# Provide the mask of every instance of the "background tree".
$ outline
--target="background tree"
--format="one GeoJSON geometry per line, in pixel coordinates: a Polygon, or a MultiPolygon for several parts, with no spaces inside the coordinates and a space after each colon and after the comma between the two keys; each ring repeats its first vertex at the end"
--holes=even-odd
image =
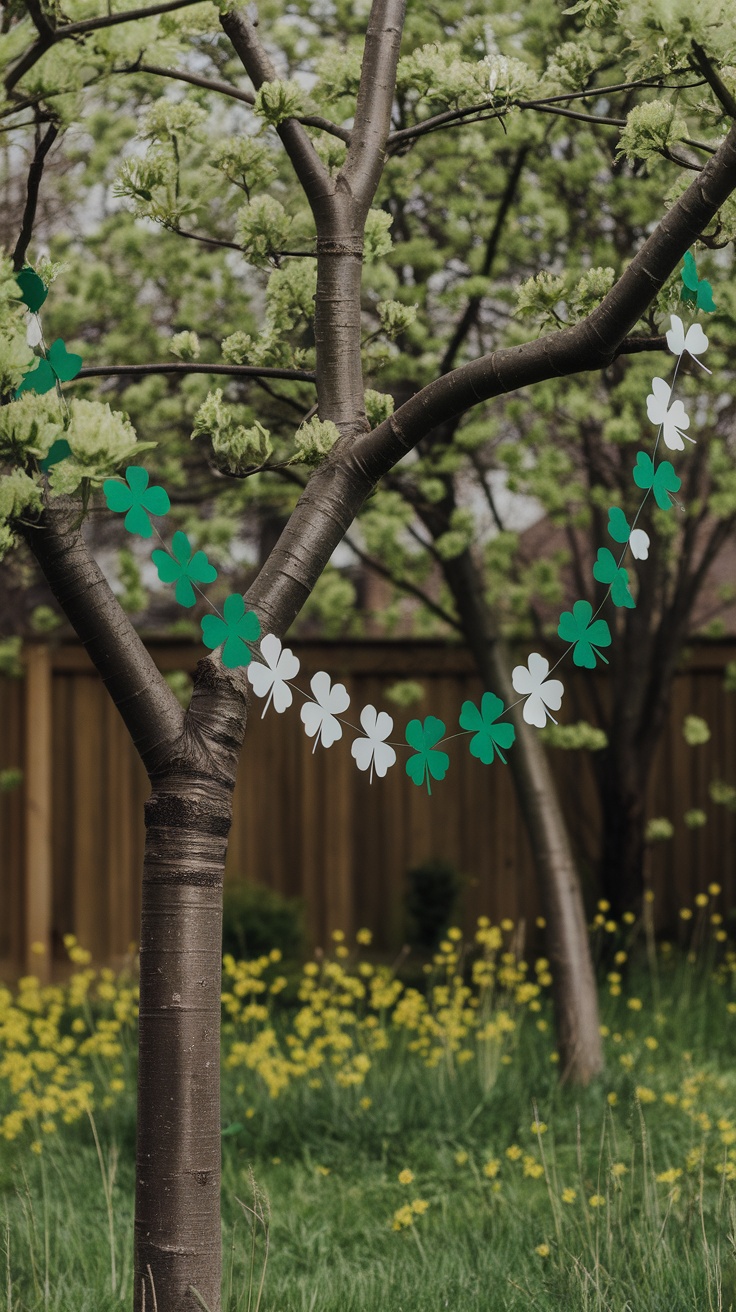
{"type": "MultiPolygon", "coordinates": [[[[383,331],[411,332],[411,268],[417,254],[410,231],[390,260],[387,212],[370,208],[395,148],[427,133],[438,81],[438,50],[423,48],[437,21],[414,13],[405,33],[405,60],[395,81],[404,12],[398,0],[376,0],[364,33],[354,14],[321,18],[298,6],[299,24],[264,5],[258,30],[244,12],[170,3],[132,12],[58,19],[37,6],[9,17],[3,50],[6,102],[2,111],[11,126],[29,115],[40,139],[34,145],[20,239],[13,254],[19,268],[27,253],[50,130],[80,123],[92,130],[97,113],[114,115],[119,129],[120,192],[168,232],[141,282],[139,307],[125,279],[123,318],[152,304],[150,340],[124,346],[145,355],[165,334],[160,278],[163,259],[176,260],[173,234],[209,257],[193,308],[205,303],[205,324],[183,321],[182,294],[195,283],[193,259],[168,322],[178,354],[197,354],[191,331],[218,324],[208,346],[217,355],[222,326],[234,324],[211,369],[241,379],[257,376],[280,417],[267,432],[265,404],[232,409],[221,393],[210,393],[193,417],[195,434],[210,439],[213,488],[220,469],[246,482],[217,496],[233,514],[245,513],[251,496],[245,475],[291,460],[312,471],[277,541],[247,592],[264,630],[284,635],[379,479],[403,471],[440,481],[441,494],[421,492],[425,524],[437,508],[450,516],[444,531],[432,537],[466,533],[462,552],[457,538],[438,552],[458,572],[458,596],[484,591],[481,565],[474,563],[466,522],[451,501],[465,452],[448,451],[448,430],[459,416],[491,399],[533,383],[608,367],[619,354],[639,349],[647,324],[630,336],[691,245],[736,187],[736,132],[707,147],[710,159],[636,252],[619,255],[612,285],[594,287],[580,319],[537,340],[521,343],[512,318],[505,344],[442,373],[430,349],[418,357],[423,373],[392,415],[389,360],[362,354],[362,295],[384,321],[383,331]],[[148,146],[122,149],[133,128],[120,109],[137,79],[173,77],[197,89],[177,102],[158,101],[142,126],[148,146]],[[240,128],[223,142],[218,125],[218,99],[250,104],[285,148],[276,165],[266,140],[240,128]],[[271,272],[258,288],[250,284],[252,319],[266,332],[245,335],[226,290],[238,276],[231,251],[271,272]],[[341,32],[347,73],[340,84],[331,48],[320,68],[312,61],[329,32],[341,32]],[[286,156],[299,181],[305,202],[300,210],[288,199],[280,173],[286,156]],[[281,50],[278,71],[262,41],[264,29],[281,50]],[[307,420],[294,435],[284,417],[298,408],[307,420]],[[301,390],[316,383],[316,423],[301,390]],[[240,91],[236,55],[254,90],[240,91]],[[201,230],[205,213],[222,226],[216,235],[201,230]],[[278,381],[300,390],[271,394],[278,381]],[[203,75],[200,54],[215,66],[203,75]]],[[[220,981],[221,886],[235,770],[246,724],[246,680],[214,656],[198,664],[191,704],[186,714],[160,676],[115,598],[80,532],[80,509],[104,477],[130,463],[134,434],[125,420],[100,401],[73,400],[62,421],[72,455],[47,473],[39,466],[56,435],[60,411],[48,398],[10,400],[29,362],[14,285],[5,265],[0,382],[5,473],[0,483],[4,546],[18,533],[29,545],[62,609],[89,651],[131,732],[152,781],[143,879],[135,1305],[140,1307],[147,1280],[162,1306],[195,1307],[195,1287],[210,1308],[219,1307],[219,981],[220,981]]],[[[505,59],[492,49],[482,7],[444,15],[444,94],[459,125],[483,116],[508,119],[507,133],[524,105],[527,86],[556,106],[608,70],[619,52],[606,28],[576,92],[559,92],[546,56],[552,32],[540,9],[541,36],[529,38],[524,60],[505,59]],[[474,61],[450,42],[471,42],[474,61]]],[[[661,83],[672,78],[688,110],[681,51],[710,50],[706,114],[720,113],[726,88],[715,70],[734,42],[725,7],[716,40],[710,10],[693,30],[689,20],[620,9],[633,50],[626,76],[661,99],[661,83]]],[[[566,969],[583,968],[580,1007],[594,995],[584,956],[560,948],[581,942],[582,906],[566,852],[556,868],[568,873],[547,889],[559,1008],[572,981],[566,969]]],[[[581,1034],[592,1039],[594,1011],[568,1029],[575,1009],[562,1005],[561,1041],[567,1073],[585,1078],[594,1066],[581,1034]]],[[[153,395],[160,410],[159,437],[179,432],[192,396],[164,386],[153,395]]],[[[117,257],[124,274],[151,234],[124,224],[117,257]]],[[[67,275],[72,313],[76,276],[87,301],[96,290],[100,316],[109,313],[86,263],[67,275]]],[[[497,631],[480,605],[466,614],[487,620],[474,646],[490,660],[501,651],[497,631]]],[[[164,442],[156,470],[184,492],[188,474],[164,442]]],[[[455,158],[477,159],[477,138],[454,137],[455,158]]],[[[100,197],[101,222],[114,249],[116,215],[100,197]]],[[[503,36],[513,48],[521,21],[504,15],[503,36]]],[[[495,688],[505,694],[503,661],[495,665],[495,688]]],[[[613,8],[587,5],[587,14],[604,20],[613,8]]],[[[182,362],[187,380],[209,362],[182,362]]],[[[438,234],[438,266],[452,271],[438,234]]],[[[565,144],[551,144],[550,159],[565,159],[565,144]]],[[[532,232],[536,251],[554,228],[532,232]]],[[[105,324],[106,346],[114,340],[115,317],[105,324]]]]}

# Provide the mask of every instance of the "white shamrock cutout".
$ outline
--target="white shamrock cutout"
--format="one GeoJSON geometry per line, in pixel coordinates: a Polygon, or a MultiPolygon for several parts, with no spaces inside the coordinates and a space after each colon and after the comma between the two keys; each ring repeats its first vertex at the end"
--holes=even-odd
{"type": "MultiPolygon", "coordinates": [[[[662,427],[664,443],[671,450],[684,450],[683,436],[690,423],[690,419],[681,400],[675,400],[670,407],[671,389],[665,380],[655,377],[652,381],[652,390],[647,399],[647,413],[651,423],[662,427]]],[[[694,439],[688,437],[687,440],[694,443],[694,439]]]]}
{"type": "Polygon", "coordinates": [[[527,698],[523,708],[523,717],[526,722],[539,728],[544,728],[548,718],[557,723],[549,713],[548,707],[555,711],[560,709],[564,688],[561,681],[556,679],[546,680],[550,667],[547,659],[538,653],[533,653],[529,656],[527,666],[519,665],[512,671],[512,682],[514,690],[527,698]]]}
{"type": "Polygon", "coordinates": [[[646,560],[648,557],[650,542],[649,536],[644,530],[635,528],[631,532],[628,540],[631,551],[635,559],[646,560]]]}
{"type": "Polygon", "coordinates": [[[666,335],[667,344],[670,351],[679,357],[686,351],[706,372],[711,373],[697,357],[705,352],[708,347],[708,338],[699,323],[693,323],[685,335],[684,325],[678,315],[671,315],[671,328],[666,335]]]}
{"type": "Polygon", "coordinates": [[[352,743],[351,752],[361,772],[370,769],[370,782],[372,782],[374,769],[379,778],[383,778],[396,760],[396,753],[393,747],[384,741],[393,730],[393,718],[386,712],[377,712],[373,705],[367,704],[361,712],[360,721],[365,733],[365,737],[358,738],[352,743]]]}
{"type": "Polygon", "coordinates": [[[306,702],[301,708],[300,714],[308,736],[315,737],[313,752],[319,742],[327,749],[342,737],[342,727],[335,717],[346,710],[350,704],[350,698],[344,685],[337,683],[332,687],[330,676],[324,671],[319,671],[311,678],[310,685],[315,701],[306,702]]]}
{"type": "Polygon", "coordinates": [[[40,321],[37,315],[29,312],[27,317],[26,338],[27,344],[31,349],[41,344],[43,340],[43,334],[40,321]]]}
{"type": "Polygon", "coordinates": [[[283,648],[280,639],[272,634],[266,634],[261,641],[260,648],[265,664],[253,660],[247,668],[247,674],[254,691],[260,697],[266,696],[267,700],[262,713],[262,719],[272,701],[276,713],[283,713],[292,703],[294,697],[287,681],[295,678],[300,668],[300,661],[289,648],[283,648]]]}

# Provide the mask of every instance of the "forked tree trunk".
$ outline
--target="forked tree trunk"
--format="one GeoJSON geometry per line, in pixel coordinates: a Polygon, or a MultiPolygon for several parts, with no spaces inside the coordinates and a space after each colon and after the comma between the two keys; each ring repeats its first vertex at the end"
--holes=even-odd
{"type": "MultiPolygon", "coordinates": [[[[526,724],[517,706],[511,713],[517,736],[508,756],[533,855],[546,921],[546,944],[553,977],[553,999],[562,1080],[584,1086],[603,1069],[596,980],[591,955],[581,887],[552,772],[537,731],[526,724]]],[[[497,636],[484,594],[481,568],[469,550],[453,560],[445,562],[444,570],[480,674],[486,687],[493,690],[508,706],[519,700],[511,682],[511,658],[504,642],[497,636]]]]}

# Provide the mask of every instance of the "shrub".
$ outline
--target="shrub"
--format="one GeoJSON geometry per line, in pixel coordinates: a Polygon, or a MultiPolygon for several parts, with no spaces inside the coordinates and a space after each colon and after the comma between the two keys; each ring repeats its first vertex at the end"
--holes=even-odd
{"type": "Polygon", "coordinates": [[[299,957],[304,949],[303,905],[299,899],[290,899],[267,887],[240,881],[225,885],[223,907],[223,954],[230,953],[237,959],[252,958],[267,954],[273,949],[279,949],[286,960],[299,957]]]}

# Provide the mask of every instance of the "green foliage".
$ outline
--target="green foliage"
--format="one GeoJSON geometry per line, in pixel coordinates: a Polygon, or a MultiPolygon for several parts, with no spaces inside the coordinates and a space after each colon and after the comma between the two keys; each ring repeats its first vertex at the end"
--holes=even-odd
{"type": "Polygon", "coordinates": [[[390,253],[393,245],[389,230],[393,222],[393,216],[383,210],[371,209],[368,213],[365,226],[364,245],[364,260],[367,265],[378,261],[390,253]]]}
{"type": "Polygon", "coordinates": [[[371,428],[376,427],[394,412],[394,398],[388,393],[382,393],[368,388],[364,394],[364,399],[367,418],[371,428]]]}
{"type": "Polygon", "coordinates": [[[300,85],[295,81],[276,80],[264,82],[257,92],[253,111],[271,126],[276,127],[285,120],[303,114],[304,94],[300,85]]]}
{"type": "Polygon", "coordinates": [[[223,402],[223,391],[219,388],[209,394],[196,413],[191,438],[209,437],[213,452],[223,466],[234,474],[241,474],[250,468],[261,464],[269,458],[273,449],[269,432],[257,420],[252,426],[246,426],[238,420],[239,409],[223,402]]]}
{"type": "Polygon", "coordinates": [[[174,693],[181,706],[186,710],[189,706],[193,690],[193,682],[190,675],[185,670],[175,670],[166,673],[164,676],[166,682],[174,693]]]}
{"type": "Polygon", "coordinates": [[[276,949],[288,960],[298,959],[304,950],[305,940],[302,902],[297,899],[283,897],[276,891],[267,887],[243,881],[225,883],[223,903],[223,954],[230,953],[238,959],[253,959],[276,949]]]}
{"type": "Polygon", "coordinates": [[[407,305],[398,301],[391,300],[379,302],[376,307],[382,331],[392,340],[404,332],[417,320],[418,305],[407,305]]]}
{"type": "Polygon", "coordinates": [[[237,218],[236,238],[242,247],[245,258],[254,265],[262,267],[268,264],[288,244],[292,221],[281,203],[272,195],[261,195],[255,197],[239,211],[237,218]]]}
{"type": "Polygon", "coordinates": [[[692,746],[701,745],[709,741],[711,736],[711,731],[706,721],[700,717],[691,714],[685,717],[682,730],[684,739],[688,745],[692,746]]]}
{"type": "Polygon", "coordinates": [[[586,721],[581,720],[574,724],[562,725],[549,724],[541,731],[539,736],[547,746],[567,750],[579,750],[600,751],[608,747],[608,739],[605,732],[586,721]]]}
{"type": "Polygon", "coordinates": [[[201,351],[199,339],[196,332],[185,330],[174,335],[171,339],[169,346],[170,353],[184,361],[193,361],[199,359],[201,351]]]}
{"type": "Polygon", "coordinates": [[[62,617],[50,606],[43,604],[34,607],[30,617],[30,624],[34,633],[41,635],[49,634],[58,629],[63,622],[62,617]]]}
{"type": "Polygon", "coordinates": [[[7,793],[15,790],[22,785],[24,774],[22,770],[16,767],[11,767],[0,770],[0,793],[7,793]]]}
{"type": "Polygon", "coordinates": [[[316,416],[302,424],[295,434],[295,460],[311,467],[316,467],[326,458],[339,438],[339,431],[332,421],[322,421],[316,416]]]}
{"type": "Polygon", "coordinates": [[[724,806],[731,811],[736,811],[736,787],[722,780],[713,780],[709,786],[709,795],[711,799],[715,804],[724,806]]]}
{"type": "Polygon", "coordinates": [[[638,159],[645,160],[660,156],[687,135],[687,124],[671,102],[660,98],[638,106],[631,110],[627,116],[626,126],[621,131],[617,153],[631,161],[638,159]]]}
{"type": "Polygon", "coordinates": [[[136,614],[145,610],[148,604],[148,594],[142,583],[140,568],[132,551],[128,548],[121,548],[117,554],[117,567],[118,579],[122,589],[119,599],[124,610],[129,613],[136,614]]]}
{"type": "Polygon", "coordinates": [[[696,829],[701,828],[707,824],[707,816],[706,812],[698,808],[693,808],[686,811],[683,817],[685,825],[691,829],[696,829]]]}
{"type": "Polygon", "coordinates": [[[318,630],[328,638],[336,638],[346,634],[358,634],[360,625],[356,609],[356,589],[350,578],[340,572],[333,565],[328,565],[318,580],[301,613],[302,622],[308,625],[310,621],[317,621],[318,630]]]}
{"type": "Polygon", "coordinates": [[[665,817],[651,818],[647,823],[645,831],[645,842],[652,843],[671,840],[674,835],[674,827],[671,821],[665,817]]]}
{"type": "Polygon", "coordinates": [[[736,692],[736,662],[730,662],[725,666],[724,679],[724,691],[731,692],[736,692]]]}
{"type": "Polygon", "coordinates": [[[383,692],[386,699],[402,709],[408,709],[422,701],[425,696],[425,687],[416,680],[399,680],[392,685],[383,692]]]}
{"type": "Polygon", "coordinates": [[[18,635],[0,639],[0,675],[9,678],[23,678],[24,671],[22,660],[22,640],[18,635]]]}

